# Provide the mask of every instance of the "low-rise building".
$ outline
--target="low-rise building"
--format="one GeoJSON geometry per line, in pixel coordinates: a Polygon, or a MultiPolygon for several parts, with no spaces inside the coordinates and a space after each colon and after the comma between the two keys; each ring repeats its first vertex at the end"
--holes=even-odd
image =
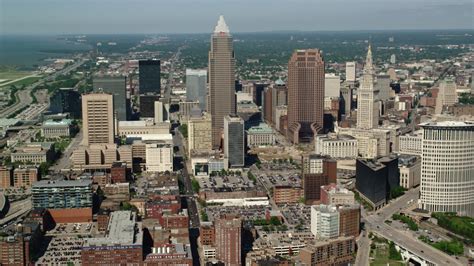
{"type": "Polygon", "coordinates": [[[32,189],[32,202],[33,208],[41,208],[48,209],[53,219],[57,223],[86,222],[92,221],[92,180],[88,179],[80,179],[78,180],[59,180],[55,181],[47,180],[42,180],[33,184],[32,189]]]}
{"type": "Polygon", "coordinates": [[[422,144],[422,131],[420,130],[409,134],[403,135],[399,137],[399,153],[412,155],[416,155],[421,156],[422,144]]]}
{"type": "Polygon", "coordinates": [[[329,156],[333,158],[356,158],[358,155],[358,141],[353,137],[346,135],[317,135],[315,139],[315,153],[321,155],[325,156],[329,156]]]}
{"type": "Polygon", "coordinates": [[[401,155],[398,160],[399,164],[400,178],[400,186],[406,189],[409,189],[420,185],[421,173],[421,158],[417,156],[413,155],[404,155],[406,156],[401,155]]]}
{"type": "Polygon", "coordinates": [[[13,174],[13,186],[17,188],[29,188],[31,187],[33,183],[37,182],[39,178],[38,175],[38,169],[35,167],[21,167],[23,168],[18,168],[14,169],[13,174]]]}
{"type": "Polygon", "coordinates": [[[151,144],[146,144],[146,172],[167,172],[165,171],[173,172],[173,146],[169,144],[161,144],[155,143],[151,144]]]}
{"type": "Polygon", "coordinates": [[[273,199],[275,203],[275,204],[279,205],[280,204],[291,204],[298,203],[303,197],[303,190],[301,187],[283,186],[274,186],[273,189],[273,199]]]}
{"type": "Polygon", "coordinates": [[[37,142],[34,143],[29,143],[23,146],[18,147],[11,155],[11,162],[17,162],[30,163],[38,165],[46,162],[54,160],[53,142],[43,142],[41,143],[37,142]]]}
{"type": "Polygon", "coordinates": [[[12,178],[13,174],[13,168],[11,167],[5,166],[1,166],[0,169],[0,188],[5,189],[6,189],[12,186],[13,184],[12,178]]]}
{"type": "Polygon", "coordinates": [[[331,205],[338,205],[355,204],[355,200],[353,192],[339,185],[333,183],[325,186],[321,186],[321,202],[322,204],[331,205]]]}
{"type": "Polygon", "coordinates": [[[275,145],[276,141],[275,134],[272,128],[266,124],[261,122],[258,126],[254,126],[248,129],[247,132],[247,144],[249,147],[260,146],[271,146],[275,145]]]}
{"type": "Polygon", "coordinates": [[[168,122],[161,122],[155,123],[151,120],[142,120],[138,121],[118,121],[118,135],[121,137],[125,137],[129,135],[137,135],[158,134],[169,134],[171,124],[168,122]]]}
{"type": "Polygon", "coordinates": [[[317,241],[312,243],[308,245],[299,252],[299,257],[303,265],[319,266],[328,265],[342,265],[353,264],[355,260],[355,255],[356,251],[355,246],[355,241],[354,237],[340,237],[335,239],[327,239],[323,241],[317,241]],[[330,250],[331,252],[327,252],[330,250]]]}
{"type": "Polygon", "coordinates": [[[132,148],[128,145],[124,145],[119,147],[115,144],[95,144],[88,146],[81,146],[74,150],[71,158],[74,170],[96,170],[107,170],[111,168],[114,163],[118,161],[122,162],[126,164],[128,169],[132,167],[132,148]]]}
{"type": "Polygon", "coordinates": [[[47,139],[53,138],[70,137],[71,135],[71,130],[72,120],[70,119],[63,119],[59,121],[49,120],[48,120],[43,123],[41,130],[42,136],[47,139]]]}
{"type": "Polygon", "coordinates": [[[141,264],[143,261],[143,233],[141,223],[136,221],[136,213],[129,211],[116,211],[111,213],[106,235],[104,237],[86,238],[82,247],[81,256],[82,264],[87,265],[119,265],[125,261],[129,264],[141,264]]]}

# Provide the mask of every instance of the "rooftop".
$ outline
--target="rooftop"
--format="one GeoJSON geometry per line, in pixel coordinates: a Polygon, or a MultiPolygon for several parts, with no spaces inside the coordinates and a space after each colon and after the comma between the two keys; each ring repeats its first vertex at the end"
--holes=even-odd
{"type": "Polygon", "coordinates": [[[72,121],[71,119],[63,119],[59,121],[55,120],[48,120],[43,123],[43,126],[66,126],[71,125],[72,121]]]}
{"type": "Polygon", "coordinates": [[[428,122],[420,124],[421,127],[429,126],[440,127],[474,127],[474,121],[465,121],[467,122],[459,121],[442,121],[440,122],[428,122]]]}
{"type": "Polygon", "coordinates": [[[140,226],[136,226],[136,213],[129,211],[116,211],[111,213],[111,214],[107,230],[107,234],[105,237],[91,238],[85,240],[84,247],[99,246],[130,245],[136,244],[141,245],[143,236],[141,230],[140,226]],[[138,232],[136,235],[136,231],[138,232]]]}
{"type": "Polygon", "coordinates": [[[254,126],[248,129],[248,133],[269,133],[269,134],[273,133],[273,129],[265,123],[261,123],[257,126],[254,126]]]}
{"type": "Polygon", "coordinates": [[[42,180],[37,182],[33,184],[33,187],[42,188],[66,187],[88,187],[92,185],[92,180],[90,179],[80,179],[76,180],[58,180],[54,181],[48,180],[42,180]]]}

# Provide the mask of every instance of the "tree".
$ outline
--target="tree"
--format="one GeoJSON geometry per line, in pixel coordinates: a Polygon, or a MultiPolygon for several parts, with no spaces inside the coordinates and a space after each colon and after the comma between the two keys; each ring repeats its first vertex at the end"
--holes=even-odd
{"type": "Polygon", "coordinates": [[[400,252],[397,251],[393,242],[391,240],[389,243],[389,259],[393,260],[397,260],[398,261],[402,260],[402,256],[401,256],[400,252]]]}

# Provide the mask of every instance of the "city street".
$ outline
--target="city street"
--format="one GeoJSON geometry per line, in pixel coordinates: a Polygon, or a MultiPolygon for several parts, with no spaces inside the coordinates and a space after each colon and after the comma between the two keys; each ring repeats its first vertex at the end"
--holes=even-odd
{"type": "MultiPolygon", "coordinates": [[[[386,224],[384,221],[392,216],[392,214],[397,213],[404,209],[409,203],[418,200],[419,187],[408,191],[407,190],[406,194],[396,199],[383,208],[371,215],[363,217],[365,224],[366,232],[372,231],[397,244],[402,246],[418,256],[438,265],[462,265],[461,262],[450,256],[413,237],[411,233],[409,232],[398,230],[386,224]]],[[[360,245],[357,257],[357,261],[363,263],[368,261],[370,249],[370,244],[365,243],[367,240],[360,239],[359,241],[360,245]]],[[[363,266],[367,264],[359,264],[363,266]]]]}

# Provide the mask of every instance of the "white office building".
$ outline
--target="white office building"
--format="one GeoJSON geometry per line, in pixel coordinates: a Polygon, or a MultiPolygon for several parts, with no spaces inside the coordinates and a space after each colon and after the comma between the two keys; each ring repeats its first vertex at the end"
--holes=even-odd
{"type": "Polygon", "coordinates": [[[311,206],[311,231],[316,237],[323,238],[335,238],[339,236],[339,227],[340,223],[339,219],[340,219],[339,213],[335,205],[326,205],[322,204],[320,205],[315,205],[311,206]]]}
{"type": "Polygon", "coordinates": [[[355,82],[356,80],[356,62],[346,62],[346,81],[351,82],[355,82]]]}
{"type": "Polygon", "coordinates": [[[464,122],[446,121],[444,122],[430,122],[421,124],[423,132],[422,147],[422,162],[420,192],[420,207],[432,212],[455,212],[459,215],[474,217],[474,122],[464,122]]]}
{"type": "Polygon", "coordinates": [[[329,74],[325,74],[325,94],[324,96],[328,98],[339,98],[340,96],[340,78],[339,76],[332,73],[327,73],[329,74]]]}

